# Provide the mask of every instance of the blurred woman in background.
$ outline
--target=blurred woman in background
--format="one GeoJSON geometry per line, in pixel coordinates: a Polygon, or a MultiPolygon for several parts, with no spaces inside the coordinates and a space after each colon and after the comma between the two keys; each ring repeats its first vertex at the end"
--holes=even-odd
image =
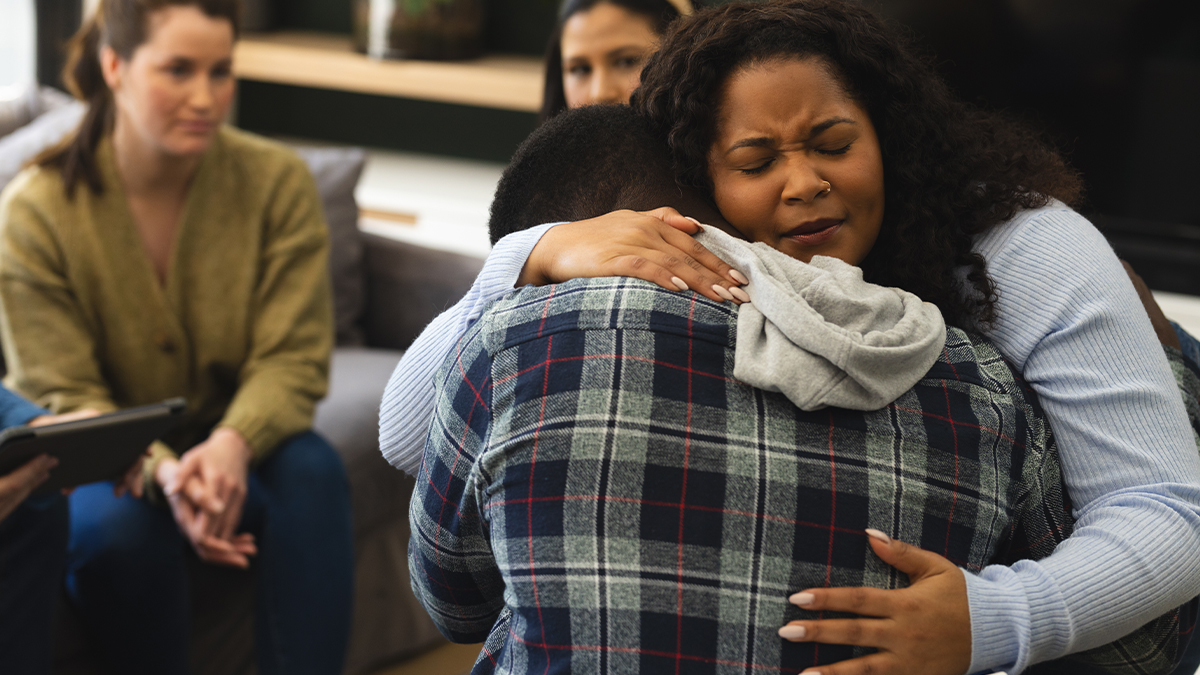
{"type": "Polygon", "coordinates": [[[641,70],[647,58],[656,50],[660,38],[674,19],[692,13],[692,0],[566,0],[561,9],[559,22],[547,46],[544,90],[540,121],[544,121],[569,108],[602,103],[626,104],[639,83],[641,70]]]}
{"type": "Polygon", "coordinates": [[[310,430],[315,403],[325,394],[333,335],[326,229],[316,188],[302,160],[280,145],[223,126],[233,97],[232,57],[240,13],[238,0],[104,0],[74,38],[64,80],[89,108],[76,134],[16,178],[0,198],[0,315],[10,386],[57,414],[89,407],[101,412],[186,396],[189,408],[181,427],[153,446],[143,474],[146,498],[115,497],[110,485],[83,486],[71,495],[66,590],[110,669],[123,673],[187,673],[190,606],[186,565],[189,548],[206,563],[256,570],[255,646],[259,673],[341,673],[348,638],[353,581],[350,504],[344,469],[333,449],[310,430]]]}

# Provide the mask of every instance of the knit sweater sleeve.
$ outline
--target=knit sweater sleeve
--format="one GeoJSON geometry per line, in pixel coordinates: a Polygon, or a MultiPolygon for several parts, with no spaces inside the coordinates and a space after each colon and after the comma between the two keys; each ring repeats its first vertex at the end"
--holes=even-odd
{"type": "Polygon", "coordinates": [[[94,333],[68,279],[65,258],[58,229],[60,218],[53,205],[61,201],[61,181],[52,179],[40,168],[25,172],[6,189],[0,204],[0,334],[8,372],[5,382],[10,388],[57,414],[88,408],[108,413],[117,409],[96,357],[94,333]]]}
{"type": "Polygon", "coordinates": [[[251,446],[255,459],[260,460],[289,436],[310,429],[316,402],[326,393],[333,340],[332,298],[328,267],[328,236],[315,183],[300,159],[293,156],[276,183],[266,212],[264,241],[258,281],[254,296],[252,340],[249,356],[240,369],[238,390],[219,424],[239,431],[251,446]]]}
{"type": "Polygon", "coordinates": [[[967,576],[973,643],[971,672],[995,667],[1017,672],[1028,665],[1108,643],[1200,593],[1200,575],[1194,566],[1194,553],[1200,546],[1200,458],[1175,380],[1143,308],[1116,257],[1101,234],[1081,216],[1057,203],[993,229],[976,242],[998,290],[998,321],[984,331],[1006,357],[1017,365],[1038,395],[1055,434],[1077,524],[1073,535],[1046,559],[992,567],[967,576]]]}
{"type": "Polygon", "coordinates": [[[434,375],[448,354],[466,332],[471,323],[479,318],[488,304],[512,291],[528,257],[544,233],[558,223],[550,223],[508,235],[497,243],[473,285],[461,300],[430,323],[407,350],[391,376],[380,406],[380,447],[384,456],[393,466],[415,476],[419,468],[426,435],[435,410],[434,375]]]}

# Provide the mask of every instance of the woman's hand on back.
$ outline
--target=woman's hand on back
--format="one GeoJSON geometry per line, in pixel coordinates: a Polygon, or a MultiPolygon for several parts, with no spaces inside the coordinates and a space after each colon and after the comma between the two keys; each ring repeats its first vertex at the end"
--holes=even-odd
{"type": "Polygon", "coordinates": [[[245,568],[249,565],[248,556],[256,554],[253,536],[247,533],[234,534],[240,520],[247,491],[248,467],[251,455],[250,447],[239,432],[223,427],[215,430],[206,441],[192,448],[179,461],[165,460],[157,469],[156,478],[167,496],[180,529],[188,537],[199,556],[208,562],[245,568]]]}
{"type": "Polygon", "coordinates": [[[547,231],[532,251],[516,285],[557,283],[576,278],[618,276],[637,277],[670,290],[693,290],[715,301],[747,301],[748,297],[739,287],[746,282],[746,278],[701,245],[690,235],[699,231],[698,225],[672,208],[665,207],[646,212],[616,211],[595,218],[559,225],[547,231]]]}
{"type": "Polygon", "coordinates": [[[944,557],[868,530],[870,546],[881,559],[909,576],[910,587],[902,589],[887,590],[872,588],[832,588],[810,589],[791,595],[790,601],[808,610],[850,612],[864,618],[793,621],[780,630],[780,636],[793,641],[852,645],[877,648],[877,652],[858,658],[808,669],[801,674],[844,675],[962,675],[970,666],[972,641],[966,583],[962,571],[944,557]]]}

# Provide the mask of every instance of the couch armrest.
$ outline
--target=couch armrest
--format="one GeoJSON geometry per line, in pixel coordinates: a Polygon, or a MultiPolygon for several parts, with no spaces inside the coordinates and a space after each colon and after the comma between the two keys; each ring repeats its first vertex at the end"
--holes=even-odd
{"type": "Polygon", "coordinates": [[[484,260],[476,257],[432,249],[363,232],[365,248],[364,262],[367,276],[365,324],[367,346],[398,350],[406,349],[425,326],[436,316],[459,300],[467,291],[482,268],[484,260]]]}

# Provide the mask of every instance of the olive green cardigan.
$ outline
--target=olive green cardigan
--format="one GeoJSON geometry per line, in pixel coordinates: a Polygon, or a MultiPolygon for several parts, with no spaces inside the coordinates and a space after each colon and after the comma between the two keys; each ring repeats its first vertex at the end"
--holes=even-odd
{"type": "Polygon", "coordinates": [[[183,396],[189,404],[185,423],[153,448],[147,480],[160,460],[204,440],[214,426],[231,427],[246,437],[258,461],[287,437],[310,428],[315,404],[326,393],[333,334],[327,232],[316,187],[304,163],[284,146],[227,127],[221,130],[202,160],[188,192],[164,286],[158,280],[136,229],[117,173],[110,141],[102,142],[96,153],[105,191],[98,196],[81,183],[68,199],[59,170],[41,167],[27,168],[0,196],[0,338],[9,370],[4,384],[57,413],[87,408],[109,411],[183,396]]]}

